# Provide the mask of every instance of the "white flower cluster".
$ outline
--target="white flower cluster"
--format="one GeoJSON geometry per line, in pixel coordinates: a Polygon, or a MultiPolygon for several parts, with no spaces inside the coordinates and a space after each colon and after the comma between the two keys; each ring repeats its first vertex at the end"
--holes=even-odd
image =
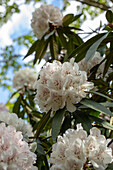
{"type": "Polygon", "coordinates": [[[58,7],[53,7],[53,5],[41,5],[40,8],[36,9],[34,13],[33,14],[32,21],[31,25],[33,29],[33,31],[36,35],[38,39],[41,39],[44,35],[44,34],[48,32],[50,28],[50,24],[54,25],[52,26],[57,26],[57,27],[61,25],[62,25],[62,20],[63,16],[58,7]]]}
{"type": "Polygon", "coordinates": [[[77,126],[77,130],[72,129],[68,129],[63,136],[58,136],[57,143],[54,144],[52,148],[52,151],[51,156],[48,162],[53,164],[50,170],[76,170],[74,169],[80,170],[84,170],[82,169],[92,165],[94,169],[100,170],[104,170],[107,168],[108,164],[112,162],[113,159],[112,154],[112,149],[107,147],[108,141],[106,140],[104,135],[101,135],[100,130],[94,127],[91,129],[90,130],[90,134],[91,135],[87,136],[87,132],[82,128],[81,124],[78,124],[77,126]]]}
{"type": "Polygon", "coordinates": [[[29,124],[25,124],[25,121],[23,119],[19,118],[18,117],[15,113],[11,113],[11,114],[7,111],[1,111],[0,109],[0,121],[4,121],[3,122],[16,128],[16,131],[21,131],[25,138],[26,139],[31,136],[32,136],[33,132],[32,134],[32,128],[30,124],[28,123],[29,124]]]}
{"type": "MultiPolygon", "coordinates": [[[[102,61],[103,59],[100,54],[99,52],[95,52],[95,53],[94,57],[90,60],[91,61],[85,62],[85,59],[82,60],[78,63],[80,70],[85,71],[88,73],[89,73],[91,69],[102,61]]],[[[98,68],[96,75],[98,77],[102,77],[105,65],[105,62],[103,62],[98,68]]],[[[106,76],[109,76],[107,75],[113,71],[111,70],[113,69],[109,68],[107,73],[106,76]]]]}
{"type": "MultiPolygon", "coordinates": [[[[86,62],[85,63],[85,59],[82,60],[78,63],[80,70],[88,72],[92,69],[90,68],[94,68],[93,67],[101,62],[103,58],[101,57],[99,52],[95,52],[95,54],[94,56],[90,61],[86,62]]],[[[103,64],[101,64],[97,71],[98,71],[98,73],[102,74],[103,72],[104,67],[103,64]]]]}
{"type": "Polygon", "coordinates": [[[24,89],[26,86],[28,90],[29,89],[33,89],[33,85],[37,78],[37,76],[34,70],[35,69],[30,68],[26,68],[24,69],[19,69],[19,71],[17,71],[16,70],[15,75],[13,79],[13,88],[16,88],[17,90],[24,89]]]}
{"type": "Polygon", "coordinates": [[[64,108],[65,104],[68,111],[73,112],[77,109],[76,108],[73,104],[80,101],[82,98],[86,97],[86,95],[85,91],[88,91],[93,88],[93,83],[87,81],[87,73],[84,71],[80,71],[79,68],[78,64],[74,62],[74,61],[73,57],[70,61],[70,62],[61,63],[55,60],[53,63],[47,63],[40,72],[40,79],[35,82],[35,85],[34,85],[37,90],[37,93],[35,97],[35,101],[38,105],[41,111],[46,112],[48,112],[51,108],[53,112],[58,110],[64,108]]]}
{"type": "Polygon", "coordinates": [[[7,126],[3,123],[1,124],[0,125],[0,170],[37,170],[37,167],[33,166],[33,165],[36,161],[36,155],[29,150],[28,144],[24,141],[22,141],[23,137],[21,133],[22,132],[16,132],[16,130],[15,128],[11,126],[7,126]]]}

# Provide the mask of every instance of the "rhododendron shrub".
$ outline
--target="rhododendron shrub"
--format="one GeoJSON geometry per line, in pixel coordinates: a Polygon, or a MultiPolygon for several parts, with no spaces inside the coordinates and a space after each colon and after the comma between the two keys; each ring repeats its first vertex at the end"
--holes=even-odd
{"type": "Polygon", "coordinates": [[[32,68],[30,68],[32,61],[28,62],[28,67],[22,68],[16,71],[13,80],[12,85],[14,91],[6,105],[0,104],[0,170],[30,170],[35,169],[44,170],[48,169],[55,170],[91,170],[95,169],[102,170],[113,170],[113,146],[113,77],[113,29],[112,25],[113,21],[113,14],[110,10],[106,12],[106,18],[108,22],[106,25],[101,26],[93,32],[89,34],[87,41],[80,37],[81,33],[86,34],[85,30],[81,30],[76,24],[79,19],[82,15],[82,13],[70,14],[63,16],[59,8],[52,5],[41,5],[38,9],[34,10],[31,21],[32,30],[36,36],[34,41],[23,59],[28,58],[31,54],[34,56],[33,61],[32,68]],[[34,70],[43,59],[45,62],[38,73],[34,70]]]}

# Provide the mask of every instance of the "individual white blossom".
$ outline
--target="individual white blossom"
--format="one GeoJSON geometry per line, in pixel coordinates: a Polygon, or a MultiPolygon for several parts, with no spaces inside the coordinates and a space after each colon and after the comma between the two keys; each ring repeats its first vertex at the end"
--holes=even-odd
{"type": "MultiPolygon", "coordinates": [[[[98,64],[100,64],[100,63],[103,59],[100,54],[99,52],[95,52],[95,54],[93,58],[87,62],[85,62],[85,59],[83,59],[78,63],[80,70],[85,71],[89,74],[91,69],[98,64]]],[[[98,68],[97,70],[96,77],[102,77],[105,65],[105,60],[98,68]]],[[[107,73],[106,76],[107,77],[109,73],[113,72],[112,71],[112,70],[113,69],[109,68],[107,73]]]]}
{"type": "Polygon", "coordinates": [[[61,25],[62,25],[62,20],[63,16],[59,8],[57,7],[53,7],[53,5],[41,5],[40,8],[36,9],[34,13],[33,14],[31,26],[33,30],[33,31],[36,35],[38,39],[41,39],[44,35],[46,33],[50,30],[51,32],[51,26],[55,27],[53,26],[57,27],[61,25]]]}
{"type": "Polygon", "coordinates": [[[63,138],[62,136],[58,136],[57,141],[57,143],[53,144],[52,148],[52,152],[49,161],[52,165],[50,169],[51,170],[69,170],[69,169],[73,170],[77,169],[78,170],[83,170],[84,166],[90,166],[92,165],[94,169],[103,170],[104,170],[107,168],[108,164],[112,162],[113,158],[112,157],[112,149],[107,147],[108,142],[105,138],[104,135],[101,135],[100,130],[94,127],[90,130],[90,132],[89,136],[88,136],[86,131],[82,128],[81,124],[78,124],[76,130],[72,129],[68,129],[63,135],[63,138]]]}
{"type": "MultiPolygon", "coordinates": [[[[94,57],[90,60],[91,61],[85,62],[85,59],[81,60],[78,64],[80,68],[80,70],[82,70],[88,72],[92,69],[90,68],[92,68],[96,65],[100,63],[103,59],[100,54],[99,52],[95,52],[95,53],[94,57]]],[[[102,64],[99,68],[98,72],[102,73],[103,70],[102,67],[103,67],[102,64]],[[100,68],[100,67],[101,67],[101,68],[100,68]]]]}
{"type": "Polygon", "coordinates": [[[37,76],[34,70],[35,69],[30,68],[26,68],[24,69],[20,69],[17,71],[15,73],[13,80],[13,88],[16,88],[17,90],[24,89],[26,87],[28,89],[33,89],[33,85],[37,78],[37,76]]]}
{"type": "Polygon", "coordinates": [[[35,101],[38,105],[41,111],[46,112],[48,112],[51,108],[53,112],[63,108],[66,106],[67,110],[71,112],[74,112],[76,109],[77,108],[73,105],[75,104],[81,100],[82,98],[86,97],[86,95],[85,91],[91,91],[89,90],[93,88],[93,83],[87,81],[87,73],[84,71],[80,71],[79,68],[78,64],[74,62],[74,61],[73,57],[70,61],[70,62],[61,63],[55,60],[53,63],[47,63],[40,72],[40,76],[39,80],[36,81],[34,85],[37,91],[37,93],[35,97],[35,101]]]}
{"type": "Polygon", "coordinates": [[[18,131],[17,133],[15,128],[11,126],[7,126],[3,123],[1,123],[0,126],[0,170],[37,170],[37,167],[33,166],[33,165],[36,161],[36,155],[29,150],[29,148],[28,143],[22,140],[23,138],[22,133],[18,131]]]}
{"type": "Polygon", "coordinates": [[[6,104],[0,103],[0,111],[8,111],[8,108],[4,105],[6,104]]]}
{"type": "Polygon", "coordinates": [[[25,121],[23,119],[19,118],[18,117],[15,113],[11,113],[11,114],[7,111],[0,111],[0,121],[4,121],[3,122],[16,128],[17,131],[21,131],[23,135],[25,140],[27,140],[27,138],[33,135],[32,130],[32,128],[30,124],[29,123],[25,124],[25,121]]]}

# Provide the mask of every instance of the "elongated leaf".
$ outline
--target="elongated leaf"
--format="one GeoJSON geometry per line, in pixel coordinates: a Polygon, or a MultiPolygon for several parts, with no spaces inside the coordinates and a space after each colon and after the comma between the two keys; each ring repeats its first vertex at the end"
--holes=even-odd
{"type": "Polygon", "coordinates": [[[83,128],[88,132],[89,132],[92,127],[91,121],[90,120],[87,114],[84,113],[80,111],[76,110],[74,114],[74,116],[76,124],[81,123],[82,123],[83,128]]]}
{"type": "Polygon", "coordinates": [[[113,50],[111,50],[107,57],[107,58],[104,69],[103,75],[104,77],[107,72],[110,66],[113,62],[113,50]]]}
{"type": "Polygon", "coordinates": [[[65,109],[60,109],[62,110],[57,111],[54,117],[53,116],[52,127],[52,137],[53,141],[55,141],[57,136],[58,136],[59,133],[63,122],[63,118],[65,113],[65,109]]]}
{"type": "Polygon", "coordinates": [[[36,64],[37,60],[39,59],[39,63],[40,62],[46,52],[46,50],[48,46],[49,39],[46,40],[42,39],[41,39],[39,44],[38,42],[38,47],[35,54],[34,64],[36,64]]]}
{"type": "Polygon", "coordinates": [[[112,23],[113,21],[113,14],[111,10],[108,10],[106,13],[106,18],[109,23],[112,23]]]}
{"type": "Polygon", "coordinates": [[[100,44],[108,35],[108,33],[104,35],[99,39],[92,45],[90,47],[87,52],[85,58],[86,63],[87,62],[92,59],[96,51],[100,44]]]}
{"type": "Polygon", "coordinates": [[[14,105],[13,109],[13,113],[14,113],[18,114],[20,110],[21,100],[22,100],[22,96],[20,95],[14,105]]]}
{"type": "Polygon", "coordinates": [[[37,144],[37,148],[36,151],[38,154],[39,155],[45,155],[45,153],[43,147],[39,144],[37,144]]]}
{"type": "Polygon", "coordinates": [[[70,55],[69,58],[74,57],[75,57],[77,62],[81,60],[85,57],[87,51],[93,43],[94,43],[99,39],[105,35],[105,33],[101,33],[103,34],[99,34],[93,37],[87,41],[83,44],[78,47],[74,50],[73,51],[70,55]]]}
{"type": "Polygon", "coordinates": [[[63,26],[67,26],[71,23],[72,23],[74,18],[74,14],[66,14],[68,15],[64,16],[63,21],[63,26]]]}
{"type": "Polygon", "coordinates": [[[113,115],[110,110],[107,109],[107,108],[100,104],[94,101],[86,99],[83,99],[80,103],[86,106],[88,106],[88,107],[100,112],[101,112],[107,115],[113,116],[113,115]]]}
{"type": "Polygon", "coordinates": [[[109,166],[105,169],[108,170],[113,170],[113,163],[107,165],[109,166]]]}
{"type": "Polygon", "coordinates": [[[59,29],[57,29],[57,32],[60,40],[63,47],[67,49],[67,43],[66,38],[63,34],[63,32],[59,29]]]}
{"type": "Polygon", "coordinates": [[[37,127],[37,130],[35,136],[37,139],[38,137],[45,126],[50,117],[50,115],[51,111],[48,112],[48,113],[43,116],[37,127]]]}
{"type": "Polygon", "coordinates": [[[36,40],[38,41],[35,41],[28,51],[24,58],[22,59],[24,59],[30,55],[35,51],[36,51],[38,45],[40,41],[41,40],[36,40]]]}
{"type": "Polygon", "coordinates": [[[65,131],[71,127],[71,115],[69,114],[68,113],[65,117],[64,121],[63,122],[61,130],[62,134],[66,132],[65,131]]]}
{"type": "Polygon", "coordinates": [[[68,15],[64,16],[63,21],[63,25],[64,27],[67,26],[78,19],[79,17],[80,19],[80,17],[82,14],[83,13],[79,14],[75,16],[72,14],[66,14],[68,15]]]}
{"type": "Polygon", "coordinates": [[[89,118],[93,120],[95,122],[99,124],[108,129],[113,130],[113,125],[110,124],[106,121],[97,117],[90,115],[89,114],[89,118]]]}
{"type": "Polygon", "coordinates": [[[96,94],[110,100],[113,101],[113,99],[101,93],[93,91],[88,92],[91,93],[96,94]]]}
{"type": "Polygon", "coordinates": [[[56,39],[55,34],[51,36],[50,43],[50,52],[53,59],[58,59],[58,47],[56,39]]]}
{"type": "Polygon", "coordinates": [[[113,107],[113,102],[101,102],[103,103],[99,103],[105,106],[106,107],[113,107]]]}

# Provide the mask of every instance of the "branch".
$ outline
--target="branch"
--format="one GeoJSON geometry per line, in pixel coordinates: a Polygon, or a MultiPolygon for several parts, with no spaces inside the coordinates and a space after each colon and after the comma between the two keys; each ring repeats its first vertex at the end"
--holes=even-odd
{"type": "Polygon", "coordinates": [[[96,7],[101,9],[102,10],[108,10],[110,7],[98,2],[96,2],[93,0],[74,0],[80,2],[83,4],[87,4],[87,5],[96,7]]]}

